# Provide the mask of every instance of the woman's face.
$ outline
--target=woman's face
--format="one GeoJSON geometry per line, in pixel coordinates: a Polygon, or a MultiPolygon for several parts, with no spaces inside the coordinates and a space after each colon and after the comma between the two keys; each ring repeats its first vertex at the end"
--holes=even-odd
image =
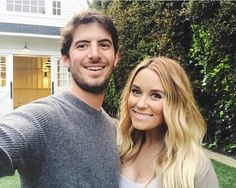
{"type": "Polygon", "coordinates": [[[146,68],[137,73],[131,86],[131,90],[128,99],[128,103],[129,113],[131,117],[132,125],[136,129],[145,131],[157,128],[164,122],[163,109],[163,103],[165,95],[164,94],[164,90],[158,75],[153,71],[146,68]]]}

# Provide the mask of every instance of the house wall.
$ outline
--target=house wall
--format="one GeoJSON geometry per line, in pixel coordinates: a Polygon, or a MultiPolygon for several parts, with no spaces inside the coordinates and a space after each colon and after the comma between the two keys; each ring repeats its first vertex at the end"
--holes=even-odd
{"type": "Polygon", "coordinates": [[[45,14],[35,14],[29,13],[15,12],[7,11],[6,8],[6,0],[0,0],[0,22],[9,23],[15,23],[28,24],[37,25],[54,26],[61,27],[65,25],[73,15],[84,8],[88,7],[86,0],[61,0],[61,14],[60,16],[54,15],[52,15],[52,1],[54,0],[45,0],[45,5],[46,11],[45,9],[45,14]]]}
{"type": "MultiPolygon", "coordinates": [[[[60,59],[60,36],[45,35],[24,33],[20,32],[18,33],[0,32],[0,56],[6,57],[7,70],[6,79],[6,84],[4,87],[0,87],[0,116],[5,114],[13,110],[13,99],[14,101],[14,108],[31,101],[39,97],[43,97],[52,93],[56,93],[68,88],[69,82],[69,74],[62,65],[61,70],[65,71],[58,73],[57,61],[58,62],[62,63],[60,59]],[[51,57],[51,69],[47,76],[49,80],[44,80],[44,73],[41,71],[42,59],[51,57]],[[60,85],[58,79],[58,74],[66,75],[63,77],[65,84],[68,80],[68,85],[66,84],[60,85]],[[23,52],[22,50],[26,41],[30,52],[23,52]],[[47,86],[51,80],[51,84],[48,88],[47,86]],[[13,86],[13,98],[11,93],[13,86]],[[28,62],[30,58],[30,64],[28,62]]],[[[87,7],[86,0],[61,0],[61,15],[59,16],[52,15],[52,0],[45,0],[45,14],[37,14],[7,11],[6,10],[6,0],[0,0],[0,22],[7,23],[25,24],[46,26],[59,27],[64,27],[74,14],[87,7]]]]}
{"type": "Polygon", "coordinates": [[[10,54],[21,55],[25,54],[22,50],[26,40],[28,48],[32,51],[28,55],[53,55],[60,56],[60,48],[59,37],[57,38],[47,38],[23,36],[19,37],[20,36],[12,36],[8,35],[4,36],[5,35],[0,35],[0,54],[10,54]]]}
{"type": "Polygon", "coordinates": [[[60,43],[59,38],[50,38],[38,37],[20,36],[22,37],[16,36],[5,35],[0,35],[0,54],[8,54],[21,55],[25,53],[22,50],[26,41],[28,48],[31,50],[30,54],[33,55],[53,55],[60,56],[60,43]]]}

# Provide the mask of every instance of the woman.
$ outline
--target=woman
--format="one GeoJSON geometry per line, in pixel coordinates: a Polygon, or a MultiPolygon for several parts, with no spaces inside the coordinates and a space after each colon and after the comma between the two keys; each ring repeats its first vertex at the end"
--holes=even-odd
{"type": "Polygon", "coordinates": [[[122,95],[119,127],[120,139],[120,149],[121,171],[120,188],[137,188],[141,187],[154,188],[217,188],[219,187],[216,175],[213,167],[210,161],[205,154],[201,145],[205,130],[205,126],[203,118],[196,105],[189,80],[183,68],[174,60],[164,57],[158,57],[145,60],[138,65],[133,71],[127,83],[122,95]]]}

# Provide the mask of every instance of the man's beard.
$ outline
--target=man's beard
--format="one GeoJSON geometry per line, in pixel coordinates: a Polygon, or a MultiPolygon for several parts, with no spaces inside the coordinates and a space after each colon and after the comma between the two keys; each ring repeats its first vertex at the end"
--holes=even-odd
{"type": "Polygon", "coordinates": [[[71,72],[72,78],[78,87],[79,87],[85,91],[89,92],[90,93],[96,94],[100,94],[104,93],[108,85],[110,78],[111,77],[106,78],[106,80],[104,80],[104,82],[98,85],[89,85],[89,83],[88,83],[83,79],[79,77],[75,73],[71,72]]]}

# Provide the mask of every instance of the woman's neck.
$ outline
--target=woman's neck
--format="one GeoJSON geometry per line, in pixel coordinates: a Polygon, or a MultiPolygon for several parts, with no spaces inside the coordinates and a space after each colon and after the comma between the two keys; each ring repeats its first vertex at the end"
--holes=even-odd
{"type": "Polygon", "coordinates": [[[157,129],[149,130],[145,132],[145,142],[143,146],[146,147],[158,147],[163,145],[164,141],[164,133],[166,132],[164,132],[162,127],[158,127],[157,129]]]}

